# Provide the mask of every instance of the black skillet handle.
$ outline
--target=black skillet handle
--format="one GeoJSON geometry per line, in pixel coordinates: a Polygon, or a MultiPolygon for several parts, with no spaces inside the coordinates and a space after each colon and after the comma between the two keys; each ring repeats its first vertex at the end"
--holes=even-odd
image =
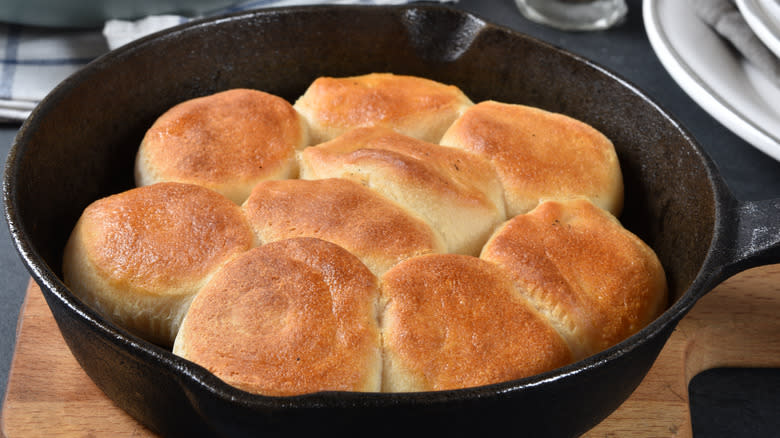
{"type": "Polygon", "coordinates": [[[754,267],[771,264],[780,263],[780,198],[758,201],[735,201],[732,208],[727,212],[732,216],[723,221],[731,223],[732,230],[733,239],[726,239],[719,242],[720,251],[723,258],[723,268],[721,278],[724,279],[744,270],[754,267]]]}

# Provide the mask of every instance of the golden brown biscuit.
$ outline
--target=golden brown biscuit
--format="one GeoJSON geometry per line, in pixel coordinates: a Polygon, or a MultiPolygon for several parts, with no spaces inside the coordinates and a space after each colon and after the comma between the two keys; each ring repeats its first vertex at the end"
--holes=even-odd
{"type": "Polygon", "coordinates": [[[257,90],[235,89],[184,102],[164,113],[148,131],[136,155],[135,175],[139,188],[97,201],[85,210],[65,247],[63,277],[74,293],[112,322],[203,366],[231,385],[257,394],[286,396],[326,390],[363,391],[428,391],[471,387],[520,378],[551,370],[611,346],[641,329],[664,310],[668,294],[663,269],[651,248],[621,226],[615,217],[623,207],[623,180],[613,145],[603,134],[579,120],[531,107],[488,101],[475,105],[456,87],[417,77],[379,73],[353,77],[316,79],[295,104],[257,90]]]}
{"type": "Polygon", "coordinates": [[[384,360],[383,390],[389,392],[443,390],[477,386],[530,376],[565,365],[571,360],[569,349],[558,333],[516,290],[508,274],[497,266],[474,257],[449,254],[432,254],[413,258],[398,264],[382,277],[384,360]]]}
{"type": "Polygon", "coordinates": [[[386,198],[351,180],[336,178],[337,179],[264,181],[258,184],[242,207],[259,239],[263,243],[294,237],[315,237],[338,244],[358,257],[375,275],[380,276],[388,269],[406,258],[432,252],[444,252],[444,245],[440,238],[425,222],[386,198]]]}
{"type": "Polygon", "coordinates": [[[476,255],[495,227],[506,219],[501,185],[491,164],[480,156],[454,148],[443,147],[400,134],[388,128],[375,127],[371,128],[356,128],[333,140],[304,150],[298,155],[302,179],[344,178],[359,182],[418,215],[443,237],[448,252],[476,255]]]}
{"type": "Polygon", "coordinates": [[[584,197],[617,216],[621,213],[623,202],[623,181],[618,159],[611,141],[591,126],[567,116],[527,106],[488,101],[473,106],[451,126],[441,139],[441,144],[482,154],[490,159],[497,171],[504,187],[508,216],[526,213],[545,200],[559,200],[584,197]]]}
{"type": "Polygon", "coordinates": [[[135,171],[136,185],[141,186],[163,181],[173,181],[197,184],[213,189],[239,204],[247,198],[253,186],[261,180],[291,178],[297,175],[295,151],[308,145],[308,136],[305,122],[289,103],[281,98],[261,91],[245,89],[234,89],[186,101],[175,106],[159,117],[147,132],[137,153],[135,171]]]}
{"type": "Polygon", "coordinates": [[[377,321],[378,287],[376,277],[355,257],[337,245],[314,238],[298,238],[273,242],[246,252],[221,269],[195,298],[185,318],[172,352],[205,367],[227,383],[249,392],[268,395],[291,395],[328,390],[359,391],[379,391],[381,381],[381,343],[377,321]]]}
{"type": "Polygon", "coordinates": [[[528,214],[516,216],[501,227],[485,246],[481,258],[496,263],[511,272],[514,281],[532,303],[553,322],[569,344],[576,358],[587,356],[612,346],[641,329],[659,315],[667,305],[667,287],[663,269],[653,250],[621,225],[612,215],[584,199],[560,202],[554,201],[544,202],[528,214]]]}
{"type": "Polygon", "coordinates": [[[199,186],[176,183],[160,183],[127,191],[95,201],[84,210],[68,241],[64,252],[63,269],[64,280],[75,294],[110,320],[144,338],[164,346],[171,346],[181,320],[193,296],[212,274],[230,258],[252,247],[254,240],[252,231],[239,206],[215,192],[199,186]]]}
{"type": "Polygon", "coordinates": [[[437,142],[448,126],[473,103],[457,87],[418,77],[383,73],[374,73],[360,76],[336,78],[326,77],[317,78],[293,105],[309,122],[312,144],[317,144],[334,138],[355,127],[380,126],[391,128],[401,133],[429,142],[437,142]]]}

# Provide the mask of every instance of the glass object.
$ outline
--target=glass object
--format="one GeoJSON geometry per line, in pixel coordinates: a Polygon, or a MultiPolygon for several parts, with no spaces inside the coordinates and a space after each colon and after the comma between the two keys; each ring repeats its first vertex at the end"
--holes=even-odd
{"type": "Polygon", "coordinates": [[[526,18],[539,23],[565,30],[599,30],[608,28],[623,20],[627,12],[627,6],[625,0],[515,0],[520,11],[526,18]]]}

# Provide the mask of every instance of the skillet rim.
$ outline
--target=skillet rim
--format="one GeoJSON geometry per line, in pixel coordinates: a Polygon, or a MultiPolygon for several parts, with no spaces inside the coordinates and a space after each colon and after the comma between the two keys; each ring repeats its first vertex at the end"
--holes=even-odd
{"type": "Polygon", "coordinates": [[[14,244],[26,267],[43,291],[49,307],[59,304],[94,328],[93,334],[109,341],[113,346],[140,361],[154,361],[164,366],[185,390],[194,384],[220,398],[257,408],[276,408],[278,403],[287,408],[340,407],[352,407],[357,400],[365,406],[383,407],[400,403],[426,404],[488,397],[539,386],[585,372],[624,356],[647,340],[668,333],[699,298],[718,282],[719,257],[717,253],[718,241],[734,239],[729,233],[732,229],[725,217],[725,209],[735,202],[712,160],[685,127],[669,112],[629,81],[599,64],[542,40],[483,19],[476,14],[439,4],[412,4],[402,5],[327,5],[280,7],[240,12],[195,20],[149,35],[99,57],[57,86],[35,109],[19,130],[6,162],[3,184],[5,215],[14,244]],[[446,11],[477,20],[480,26],[479,31],[498,30],[545,48],[595,70],[647,103],[683,137],[705,172],[714,198],[714,228],[708,250],[691,284],[682,295],[655,320],[630,337],[611,347],[587,358],[538,375],[477,387],[438,391],[395,393],[328,391],[292,396],[267,396],[249,393],[230,386],[199,365],[174,355],[168,350],[143,340],[108,322],[99,314],[78,300],[32,246],[29,234],[20,224],[16,199],[18,163],[24,153],[24,141],[57,100],[91,70],[104,68],[143,46],[203,27],[219,26],[223,22],[244,21],[258,16],[334,9],[357,10],[365,8],[406,11],[413,10],[446,11]]]}

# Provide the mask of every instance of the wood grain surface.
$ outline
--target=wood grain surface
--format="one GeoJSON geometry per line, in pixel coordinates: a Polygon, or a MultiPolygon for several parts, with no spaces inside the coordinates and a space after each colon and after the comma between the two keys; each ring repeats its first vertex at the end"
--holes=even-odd
{"type": "MultiPolygon", "coordinates": [[[[769,265],[745,271],[728,280],[701,299],[680,323],[642,383],[627,401],[614,413],[585,436],[593,437],[691,437],[688,395],[688,381],[703,370],[719,367],[780,367],[780,265],[769,265]]],[[[155,435],[116,407],[90,380],[71,355],[37,286],[31,283],[20,316],[17,341],[2,412],[1,431],[6,438],[51,437],[150,437],[155,435]]]]}

